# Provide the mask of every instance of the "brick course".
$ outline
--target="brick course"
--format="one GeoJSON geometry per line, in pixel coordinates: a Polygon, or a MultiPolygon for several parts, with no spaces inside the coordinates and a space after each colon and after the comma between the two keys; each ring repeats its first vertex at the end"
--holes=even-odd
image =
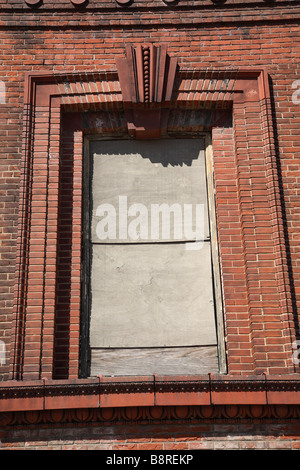
{"type": "Polygon", "coordinates": [[[13,430],[8,433],[0,445],[0,450],[20,450],[24,449],[37,450],[107,450],[111,451],[124,450],[172,451],[225,450],[299,450],[299,434],[294,424],[288,425],[275,424],[268,426],[253,424],[217,424],[211,425],[183,424],[179,427],[158,425],[138,426],[111,426],[107,430],[96,426],[92,428],[82,427],[69,427],[61,430],[55,429],[55,432],[47,429],[13,430]]]}

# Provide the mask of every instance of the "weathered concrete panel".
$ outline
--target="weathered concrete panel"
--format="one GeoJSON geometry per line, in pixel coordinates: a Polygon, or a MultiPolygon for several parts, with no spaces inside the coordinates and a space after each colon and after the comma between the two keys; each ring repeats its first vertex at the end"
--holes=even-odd
{"type": "Polygon", "coordinates": [[[208,345],[216,344],[214,309],[212,286],[210,243],[205,241],[200,250],[188,251],[184,243],[117,245],[94,245],[92,265],[92,302],[90,343],[92,347],[110,348],[117,347],[150,347],[208,345]]]}

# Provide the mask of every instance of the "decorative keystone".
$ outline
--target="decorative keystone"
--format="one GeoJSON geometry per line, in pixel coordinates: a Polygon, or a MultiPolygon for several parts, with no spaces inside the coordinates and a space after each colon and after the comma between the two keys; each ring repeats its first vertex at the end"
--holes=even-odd
{"type": "Polygon", "coordinates": [[[126,46],[126,58],[117,59],[116,62],[126,115],[128,123],[128,131],[131,136],[139,139],[159,138],[161,135],[166,124],[167,112],[166,106],[171,100],[177,64],[177,57],[170,58],[167,53],[167,45],[138,45],[138,46],[126,46]]]}
{"type": "Polygon", "coordinates": [[[177,63],[177,58],[168,56],[166,45],[140,45],[136,46],[126,46],[126,58],[117,59],[117,66],[124,102],[133,103],[160,103],[170,101],[172,93],[177,63]]]}

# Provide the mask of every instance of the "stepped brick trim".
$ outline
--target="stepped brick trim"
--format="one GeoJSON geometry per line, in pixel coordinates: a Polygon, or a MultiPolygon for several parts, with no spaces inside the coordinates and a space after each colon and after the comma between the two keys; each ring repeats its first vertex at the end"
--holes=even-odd
{"type": "MultiPolygon", "coordinates": [[[[221,264],[223,273],[223,286],[229,374],[269,373],[274,374],[295,372],[295,366],[292,362],[291,341],[295,335],[286,269],[280,201],[278,197],[277,172],[274,149],[267,73],[263,70],[211,71],[180,69],[176,75],[169,110],[173,117],[179,112],[197,109],[232,109],[234,129],[226,129],[213,125],[202,129],[212,131],[221,264]],[[273,282],[274,291],[270,300],[269,287],[255,285],[256,275],[273,282]],[[252,178],[258,178],[261,183],[257,190],[251,188],[252,178]],[[266,347],[260,344],[261,337],[266,339],[266,347]],[[268,342],[269,336],[278,340],[268,342]]],[[[71,245],[70,252],[71,262],[70,277],[69,332],[65,363],[68,378],[78,378],[79,370],[81,234],[81,178],[86,111],[105,113],[104,119],[94,122],[94,128],[87,131],[111,135],[126,134],[128,129],[124,99],[116,70],[96,73],[65,74],[29,73],[26,77],[24,111],[24,128],[18,247],[18,272],[15,289],[15,314],[10,372],[10,379],[36,380],[55,376],[56,306],[54,297],[56,277],[57,239],[59,204],[59,159],[70,159],[73,190],[70,220],[71,245]],[[63,154],[59,157],[61,145],[63,154]]],[[[174,126],[172,131],[184,132],[189,129],[174,126]]],[[[169,122],[163,123],[165,133],[169,122]]]]}

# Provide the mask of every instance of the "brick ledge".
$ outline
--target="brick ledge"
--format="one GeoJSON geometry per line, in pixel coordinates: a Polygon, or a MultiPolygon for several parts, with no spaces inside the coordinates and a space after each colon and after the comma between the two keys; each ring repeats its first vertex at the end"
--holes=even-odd
{"type": "Polygon", "coordinates": [[[0,412],[69,409],[125,407],[148,406],[153,407],[157,406],[240,405],[300,405],[300,374],[273,376],[263,374],[258,376],[236,376],[207,374],[199,376],[169,376],[125,377],[97,377],[86,379],[62,380],[8,381],[0,383],[0,412]]]}

